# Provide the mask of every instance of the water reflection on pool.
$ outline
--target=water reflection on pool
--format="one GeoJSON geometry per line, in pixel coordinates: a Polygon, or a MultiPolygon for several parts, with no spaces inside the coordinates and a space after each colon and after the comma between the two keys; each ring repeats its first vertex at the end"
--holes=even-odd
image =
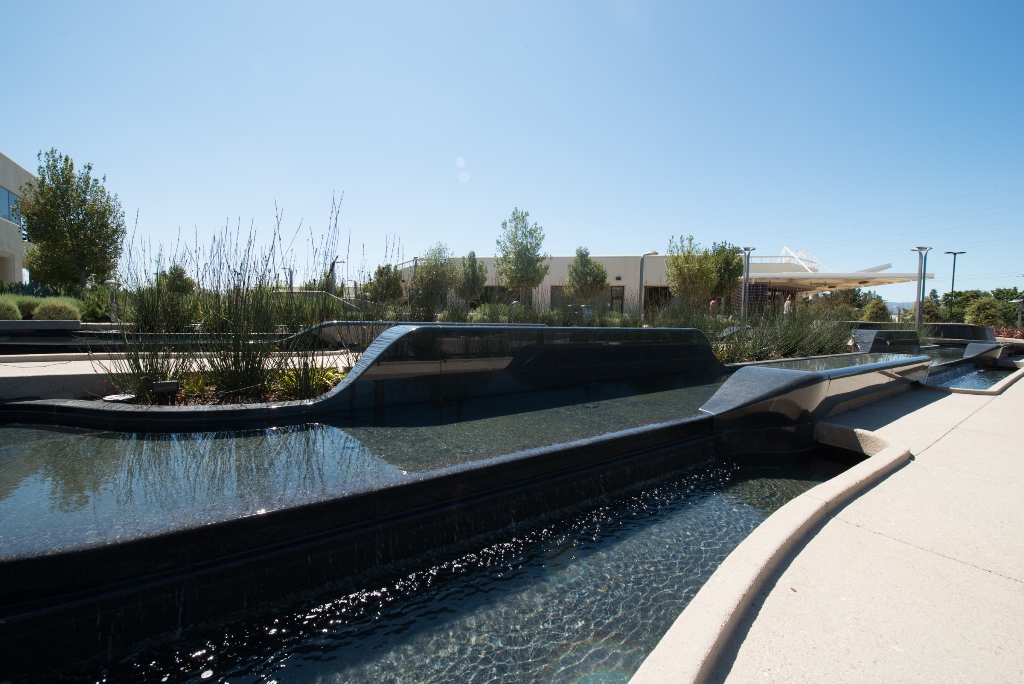
{"type": "Polygon", "coordinates": [[[723,465],[700,473],[672,478],[611,503],[600,504],[534,531],[406,577],[395,584],[353,594],[326,596],[302,608],[261,617],[225,629],[188,636],[171,647],[152,647],[104,669],[108,681],[200,681],[204,672],[211,681],[252,682],[483,682],[488,681],[625,682],[728,553],[775,509],[830,475],[792,467],[745,468],[723,465]]]}
{"type": "Polygon", "coordinates": [[[239,432],[159,434],[142,435],[26,426],[0,426],[0,558],[91,545],[198,525],[382,487],[407,479],[410,473],[423,473],[474,460],[692,416],[720,385],[718,381],[694,386],[645,386],[646,392],[595,391],[589,400],[571,402],[559,393],[476,401],[465,407],[447,405],[389,410],[370,422],[349,421],[338,425],[315,424],[239,432]]]}

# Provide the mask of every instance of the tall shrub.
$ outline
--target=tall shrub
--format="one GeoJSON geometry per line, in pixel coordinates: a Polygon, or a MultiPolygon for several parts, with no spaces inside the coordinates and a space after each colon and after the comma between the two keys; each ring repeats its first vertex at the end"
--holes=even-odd
{"type": "Polygon", "coordinates": [[[592,259],[587,247],[577,247],[575,259],[568,265],[568,276],[564,288],[565,295],[572,299],[587,301],[594,299],[604,292],[608,287],[608,272],[602,264],[592,259]]]}

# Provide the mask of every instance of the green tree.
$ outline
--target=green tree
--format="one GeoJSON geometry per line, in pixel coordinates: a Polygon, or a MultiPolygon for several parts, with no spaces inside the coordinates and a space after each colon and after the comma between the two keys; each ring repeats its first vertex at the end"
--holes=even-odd
{"type": "Polygon", "coordinates": [[[862,312],[861,320],[865,321],[882,322],[889,322],[892,320],[889,308],[881,298],[873,298],[863,307],[862,312]]]}
{"type": "Polygon", "coordinates": [[[401,272],[397,266],[390,264],[386,264],[377,266],[371,280],[362,288],[362,295],[371,302],[382,304],[394,304],[401,300],[403,296],[401,272]]]}
{"type": "Polygon", "coordinates": [[[188,276],[184,267],[175,263],[170,266],[165,273],[161,273],[159,277],[161,286],[165,287],[169,293],[188,295],[193,293],[197,285],[196,281],[188,276]]]}
{"type": "Polygon", "coordinates": [[[1016,313],[1011,304],[999,301],[991,297],[974,300],[966,309],[965,321],[969,324],[987,326],[999,326],[1009,324],[1011,311],[1014,321],[1016,313]]]}
{"type": "Polygon", "coordinates": [[[74,164],[70,157],[53,150],[39,154],[38,178],[22,186],[22,196],[17,202],[16,212],[24,221],[26,234],[30,244],[26,254],[27,265],[34,279],[40,281],[85,286],[91,275],[101,282],[109,277],[116,268],[126,233],[123,212],[116,194],[109,193],[105,186],[106,178],[96,179],[91,175],[92,165],[87,163],[76,173],[74,164]]]}
{"type": "Polygon", "coordinates": [[[526,300],[528,291],[538,286],[549,272],[549,267],[545,262],[551,257],[541,252],[545,235],[542,228],[536,222],[531,226],[528,221],[529,213],[514,208],[510,218],[502,223],[502,233],[497,242],[497,256],[495,262],[497,280],[508,290],[519,293],[521,302],[526,300]]]}
{"type": "Polygon", "coordinates": [[[467,302],[479,301],[487,280],[488,272],[485,264],[477,259],[474,251],[470,251],[467,256],[462,258],[457,295],[467,302]]]}
{"type": "Polygon", "coordinates": [[[1015,287],[1010,288],[996,288],[991,291],[992,297],[998,301],[1011,302],[1014,300],[1020,299],[1024,296],[1024,292],[1015,287]]]}
{"type": "Polygon", "coordinates": [[[743,263],[739,257],[740,249],[726,242],[713,244],[710,249],[704,249],[690,236],[678,239],[670,238],[666,262],[666,274],[673,295],[680,298],[693,298],[707,300],[726,296],[735,290],[743,273],[743,263]]]}
{"type": "Polygon", "coordinates": [[[424,256],[419,259],[412,282],[410,299],[413,317],[419,320],[432,320],[436,314],[441,313],[447,308],[449,297],[458,283],[459,271],[450,249],[444,244],[439,242],[425,252],[424,256]]]}
{"type": "Polygon", "coordinates": [[[568,266],[568,276],[564,288],[565,295],[570,298],[583,301],[588,301],[594,299],[603,293],[608,287],[608,275],[604,266],[591,258],[588,249],[582,246],[577,248],[575,258],[568,266]]]}

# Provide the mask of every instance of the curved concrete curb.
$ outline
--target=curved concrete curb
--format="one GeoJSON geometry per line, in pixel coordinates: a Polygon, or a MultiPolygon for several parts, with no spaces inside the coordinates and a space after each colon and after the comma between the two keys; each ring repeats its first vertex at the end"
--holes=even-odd
{"type": "Polygon", "coordinates": [[[680,615],[631,680],[632,684],[657,684],[706,681],[753,599],[788,556],[790,552],[825,520],[852,499],[909,462],[911,454],[904,446],[888,442],[872,432],[819,423],[815,428],[815,439],[822,443],[868,454],[869,458],[840,475],[811,489],[783,506],[760,525],[731,553],[680,615]]]}

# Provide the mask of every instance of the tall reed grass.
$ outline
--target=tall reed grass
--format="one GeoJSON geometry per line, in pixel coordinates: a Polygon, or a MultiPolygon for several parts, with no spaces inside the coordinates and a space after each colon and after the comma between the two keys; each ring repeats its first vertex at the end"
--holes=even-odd
{"type": "MultiPolygon", "coordinates": [[[[230,403],[284,399],[306,399],[320,394],[341,378],[338,349],[318,334],[297,334],[316,324],[344,316],[344,304],[328,294],[303,292],[282,288],[282,273],[297,270],[293,253],[283,248],[280,217],[268,243],[261,245],[253,228],[246,233],[226,227],[214,236],[209,246],[178,247],[170,254],[133,241],[126,250],[119,271],[121,286],[117,295],[120,313],[118,333],[125,353],[114,356],[106,368],[110,381],[120,392],[134,394],[143,402],[149,398],[152,382],[179,379],[187,401],[230,403]],[[162,277],[175,264],[188,273],[184,284],[162,277]]],[[[309,250],[311,257],[304,270],[317,274],[325,273],[333,259],[339,204],[333,203],[326,236],[309,250]]]]}

